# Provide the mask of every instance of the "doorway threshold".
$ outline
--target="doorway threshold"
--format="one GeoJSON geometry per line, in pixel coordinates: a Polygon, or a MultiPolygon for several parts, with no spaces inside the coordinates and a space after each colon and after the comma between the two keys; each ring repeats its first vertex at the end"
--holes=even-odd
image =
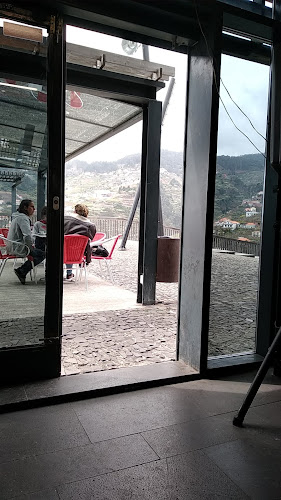
{"type": "Polygon", "coordinates": [[[39,380],[35,382],[29,382],[19,385],[8,386],[0,388],[0,413],[5,413],[11,411],[17,411],[37,407],[51,405],[114,394],[193,380],[200,378],[198,372],[181,361],[171,361],[161,363],[139,366],[134,366],[90,373],[64,376],[53,379],[43,380],[39,380]]]}

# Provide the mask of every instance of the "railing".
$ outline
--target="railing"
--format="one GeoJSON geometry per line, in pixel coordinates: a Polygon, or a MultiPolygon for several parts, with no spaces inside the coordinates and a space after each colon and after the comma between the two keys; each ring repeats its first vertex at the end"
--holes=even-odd
{"type": "Polygon", "coordinates": [[[230,251],[233,251],[239,253],[249,254],[259,256],[260,250],[260,244],[255,242],[247,242],[221,236],[213,235],[213,248],[230,251]]]}
{"type": "MultiPolygon", "coordinates": [[[[213,235],[213,248],[258,256],[260,252],[260,244],[253,242],[247,242],[221,236],[213,235]]],[[[115,218],[111,217],[105,218],[94,218],[93,216],[92,220],[95,224],[98,232],[99,231],[106,233],[106,237],[110,238],[118,234],[124,234],[127,223],[127,219],[115,218]]],[[[139,237],[139,221],[133,221],[128,238],[129,240],[138,241],[139,237]]],[[[171,227],[164,226],[164,235],[174,238],[180,238],[180,229],[171,227]]],[[[10,223],[10,216],[0,215],[0,227],[8,227],[10,223]]]]}
{"type": "MultiPolygon", "coordinates": [[[[11,222],[11,216],[5,215],[0,215],[0,227],[5,228],[5,227],[9,227],[11,222]]],[[[31,223],[33,226],[37,219],[36,215],[32,215],[31,217],[30,215],[31,223]]]]}
{"type": "Polygon", "coordinates": [[[2,228],[9,227],[10,223],[10,217],[5,215],[0,215],[0,227],[2,228]]]}
{"type": "MultiPolygon", "coordinates": [[[[95,224],[98,231],[106,233],[106,238],[110,238],[118,234],[124,234],[127,223],[127,219],[111,218],[96,218],[92,217],[91,220],[95,224]]],[[[128,239],[137,241],[139,238],[139,221],[133,221],[129,234],[128,239]]]]}
{"type": "MultiPolygon", "coordinates": [[[[213,248],[258,256],[260,252],[260,244],[255,242],[247,242],[221,236],[213,235],[213,248]]],[[[107,237],[111,237],[117,234],[124,234],[127,223],[127,219],[109,218],[102,218],[94,219],[93,217],[93,221],[96,225],[98,231],[106,232],[107,237]]],[[[131,228],[128,239],[131,240],[138,241],[139,237],[139,225],[138,221],[134,221],[131,228]]],[[[164,235],[174,238],[180,238],[180,229],[171,227],[164,226],[164,235]]]]}
{"type": "MultiPolygon", "coordinates": [[[[106,233],[106,236],[110,238],[111,237],[118,234],[124,234],[127,224],[127,219],[111,218],[91,218],[92,222],[96,225],[97,230],[106,233]]],[[[128,238],[129,240],[138,241],[139,237],[139,221],[133,221],[129,234],[128,238]]],[[[177,228],[168,227],[164,226],[164,235],[169,237],[180,238],[180,230],[177,228]]]]}

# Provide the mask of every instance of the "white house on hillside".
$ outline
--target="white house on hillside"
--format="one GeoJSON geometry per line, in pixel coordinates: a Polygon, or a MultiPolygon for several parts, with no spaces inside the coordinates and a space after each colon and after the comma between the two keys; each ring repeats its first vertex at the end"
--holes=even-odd
{"type": "Polygon", "coordinates": [[[252,208],[247,208],[245,209],[245,213],[246,217],[251,217],[258,214],[257,209],[256,211],[256,207],[250,207],[252,208]]]}
{"type": "Polygon", "coordinates": [[[225,218],[223,218],[216,222],[215,221],[215,226],[219,226],[225,229],[235,230],[236,228],[240,227],[240,223],[236,221],[232,221],[232,220],[225,218]]]}

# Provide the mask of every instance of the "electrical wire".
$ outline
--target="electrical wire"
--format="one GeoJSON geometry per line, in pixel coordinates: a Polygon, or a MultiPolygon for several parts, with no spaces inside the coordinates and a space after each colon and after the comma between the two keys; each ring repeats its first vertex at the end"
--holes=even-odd
{"type": "MultiPolygon", "coordinates": [[[[213,58],[210,51],[209,45],[201,24],[198,13],[196,2],[196,0],[193,0],[195,10],[198,24],[206,45],[207,51],[212,65],[214,77],[215,86],[220,100],[227,114],[234,126],[254,147],[266,160],[266,156],[253,142],[235,123],[227,109],[220,94],[219,87],[218,88],[217,78],[213,58]]],[[[237,104],[233,99],[221,78],[220,79],[224,87],[232,101],[249,121],[254,130],[267,142],[267,140],[263,135],[259,133],[253,125],[249,118],[237,104]]]]}
{"type": "Polygon", "coordinates": [[[267,142],[267,140],[256,128],[249,117],[247,115],[236,102],[232,97],[230,93],[224,83],[221,77],[220,76],[220,80],[228,95],[231,100],[239,110],[248,120],[252,127],[259,136],[266,142],[267,142]]]}

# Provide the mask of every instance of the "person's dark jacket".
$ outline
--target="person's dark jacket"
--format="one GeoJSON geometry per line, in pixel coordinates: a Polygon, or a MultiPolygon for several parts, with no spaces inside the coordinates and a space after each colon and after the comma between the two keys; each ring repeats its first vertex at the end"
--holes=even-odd
{"type": "Polygon", "coordinates": [[[94,237],[96,233],[96,226],[90,221],[85,217],[81,216],[77,214],[72,214],[74,215],[69,215],[65,216],[64,221],[64,234],[66,235],[73,234],[77,234],[89,237],[89,241],[87,245],[85,250],[86,260],[87,264],[91,262],[91,251],[90,242],[94,237]]]}

